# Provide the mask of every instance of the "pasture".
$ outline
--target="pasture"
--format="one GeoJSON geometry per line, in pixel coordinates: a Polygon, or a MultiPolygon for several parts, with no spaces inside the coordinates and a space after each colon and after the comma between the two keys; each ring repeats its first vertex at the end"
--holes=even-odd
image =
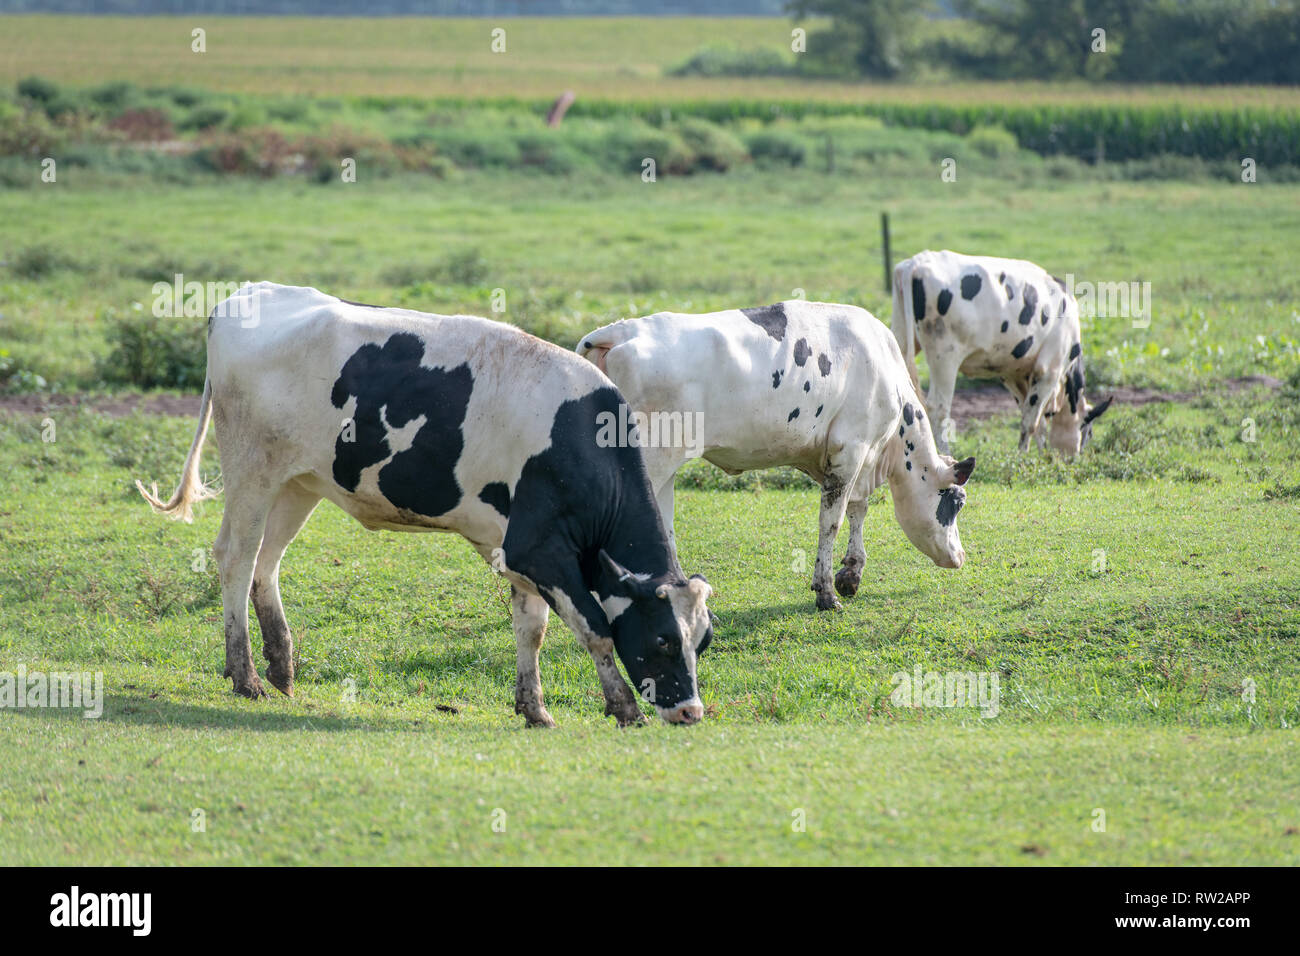
{"type": "MultiPolygon", "coordinates": [[[[855,157],[834,170],[760,166],[686,177],[470,170],[448,178],[403,174],[341,182],[206,176],[179,183],[143,172],[67,164],[55,184],[0,190],[0,671],[103,671],[106,703],[98,720],[69,709],[0,709],[0,864],[470,863],[1293,864],[1300,861],[1300,753],[1300,463],[1300,185],[1205,178],[1128,180],[1024,158],[963,160],[957,183],[939,181],[948,146],[907,131],[896,153],[855,157]],[[715,589],[716,638],[699,663],[703,724],[614,729],[588,656],[553,614],[541,658],[541,681],[557,730],[528,732],[513,711],[514,653],[507,588],[458,537],[371,533],[324,504],[286,554],[281,588],[299,659],[295,698],[238,699],[222,676],[221,599],[211,549],[223,503],[202,504],[192,526],[154,517],[131,486],[135,477],[173,487],[195,426],[191,417],[122,412],[139,394],[105,379],[116,327],[149,314],[157,280],[261,280],[313,285],[348,299],[490,315],[495,290],[505,291],[504,319],[570,348],[582,332],[625,315],[762,304],[796,295],[862,305],[888,323],[878,231],[881,210],[892,214],[894,259],[927,247],[1026,257],[1083,282],[1150,282],[1150,327],[1113,314],[1084,320],[1090,398],[1119,389],[1146,402],[1114,407],[1077,463],[1017,452],[1011,402],[991,418],[960,417],[954,453],[978,457],[959,524],[968,559],[961,571],[940,571],[909,545],[880,492],[866,519],[867,566],[859,594],[839,613],[817,614],[808,586],[817,535],[815,488],[786,471],[730,478],[702,463],[679,475],[676,522],[685,571],[705,573],[715,589]],[[894,676],[917,670],[997,676],[997,709],[901,705],[894,676]]],[[[785,21],[518,21],[507,58],[470,52],[427,66],[435,41],[467,51],[482,22],[235,21],[246,69],[196,72],[186,57],[189,21],[7,18],[0,83],[36,72],[73,85],[117,78],[264,93],[546,96],[578,75],[612,99],[772,95],[778,80],[668,80],[659,71],[725,30],[743,47],[789,36],[785,21]],[[346,31],[354,43],[341,61],[312,53],[346,31]],[[179,29],[175,58],[139,53],[179,29]]],[[[1247,102],[1250,90],[1138,91],[1137,96],[1247,102]]],[[[1043,86],[1023,93],[1045,102],[1121,95],[1043,86]]],[[[868,97],[870,87],[809,84],[802,97],[868,97]]],[[[217,445],[210,434],[204,472],[217,473],[217,445]]],[[[902,99],[933,94],[902,86],[881,94],[902,99]]],[[[199,318],[166,321],[195,333],[199,318]]]]}

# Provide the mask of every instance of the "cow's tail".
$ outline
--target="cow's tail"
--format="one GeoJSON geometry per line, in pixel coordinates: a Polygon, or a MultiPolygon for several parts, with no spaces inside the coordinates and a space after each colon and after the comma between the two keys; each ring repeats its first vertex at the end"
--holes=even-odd
{"type": "Polygon", "coordinates": [[[606,372],[605,359],[611,349],[631,339],[637,333],[634,324],[624,319],[588,333],[581,338],[575,350],[580,355],[597,366],[602,372],[606,372]]]}
{"type": "Polygon", "coordinates": [[[155,482],[148,491],[140,480],[135,480],[136,487],[155,512],[176,520],[182,520],[188,523],[193,520],[193,504],[216,497],[218,492],[204,483],[200,476],[200,464],[201,452],[211,418],[212,402],[212,390],[210,380],[205,379],[202,401],[197,430],[184,465],[180,483],[169,500],[163,502],[158,495],[158,487],[155,482]]]}
{"type": "Polygon", "coordinates": [[[919,394],[921,390],[916,362],[915,335],[915,328],[911,290],[909,281],[911,270],[906,263],[900,263],[893,271],[893,311],[891,321],[891,329],[903,355],[904,362],[914,389],[919,394]]]}

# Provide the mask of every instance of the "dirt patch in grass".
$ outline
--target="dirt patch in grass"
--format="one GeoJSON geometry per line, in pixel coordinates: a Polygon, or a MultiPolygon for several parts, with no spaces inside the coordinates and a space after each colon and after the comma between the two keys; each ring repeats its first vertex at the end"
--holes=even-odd
{"type": "MultiPolygon", "coordinates": [[[[74,393],[57,395],[25,394],[0,396],[0,410],[27,414],[45,414],[71,408],[87,408],[112,417],[122,417],[137,411],[147,414],[198,417],[201,396],[165,394],[145,395],[132,394],[114,395],[74,393]]],[[[987,419],[999,415],[1016,413],[1016,405],[1010,394],[999,385],[985,384],[958,390],[954,396],[953,417],[958,422],[987,419]]],[[[1092,391],[1091,402],[1113,395],[1116,404],[1137,406],[1155,402],[1188,402],[1198,397],[1198,392],[1167,392],[1137,387],[1116,386],[1092,391]]],[[[1283,383],[1278,379],[1263,374],[1223,380],[1210,386],[1234,393],[1257,386],[1277,390],[1283,383]]]]}

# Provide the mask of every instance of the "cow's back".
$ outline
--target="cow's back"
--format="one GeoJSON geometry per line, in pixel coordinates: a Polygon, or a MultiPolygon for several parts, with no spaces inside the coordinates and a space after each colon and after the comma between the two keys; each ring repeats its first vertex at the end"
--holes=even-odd
{"type": "Polygon", "coordinates": [[[851,427],[857,441],[865,429],[886,433],[897,419],[904,395],[912,391],[898,348],[887,328],[866,311],[856,307],[796,300],[765,307],[695,315],[666,312],[613,325],[583,338],[598,347],[607,340],[615,344],[603,357],[610,378],[637,409],[648,412],[702,413],[704,457],[731,471],[789,464],[815,471],[838,428],[851,427]]]}
{"type": "Polygon", "coordinates": [[[606,376],[573,354],[502,323],[471,316],[444,316],[348,303],[315,290],[262,283],[240,291],[256,299],[257,307],[214,316],[209,335],[209,378],[223,456],[229,434],[237,446],[276,456],[279,465],[371,527],[425,527],[458,531],[476,542],[499,537],[511,495],[527,460],[548,448],[560,407],[603,389],[613,391],[606,376]]]}

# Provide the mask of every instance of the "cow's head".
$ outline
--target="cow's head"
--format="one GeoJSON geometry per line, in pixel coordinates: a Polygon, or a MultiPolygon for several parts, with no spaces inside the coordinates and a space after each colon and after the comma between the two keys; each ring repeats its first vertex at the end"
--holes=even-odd
{"type": "Polygon", "coordinates": [[[1078,455],[1091,439],[1093,422],[1107,410],[1111,403],[1110,397],[1096,405],[1090,405],[1084,395],[1085,380],[1084,363],[1080,345],[1074,344],[1070,354],[1071,363],[1068,367],[1056,398],[1056,409],[1050,420],[1049,443],[1054,450],[1070,458],[1078,455]]]}
{"type": "Polygon", "coordinates": [[[963,487],[973,470],[976,460],[972,457],[959,462],[936,451],[930,429],[923,412],[907,403],[897,432],[892,436],[887,450],[888,474],[897,520],[911,543],[941,567],[958,569],[964,563],[965,553],[960,540],[956,519],[965,502],[966,493],[963,487]]]}
{"type": "Polygon", "coordinates": [[[655,707],[665,722],[688,724],[698,722],[704,716],[696,679],[696,660],[712,640],[711,618],[706,603],[712,589],[700,574],[687,579],[673,574],[654,577],[632,573],[601,549],[600,553],[602,602],[612,629],[615,648],[636,690],[655,707]]]}

